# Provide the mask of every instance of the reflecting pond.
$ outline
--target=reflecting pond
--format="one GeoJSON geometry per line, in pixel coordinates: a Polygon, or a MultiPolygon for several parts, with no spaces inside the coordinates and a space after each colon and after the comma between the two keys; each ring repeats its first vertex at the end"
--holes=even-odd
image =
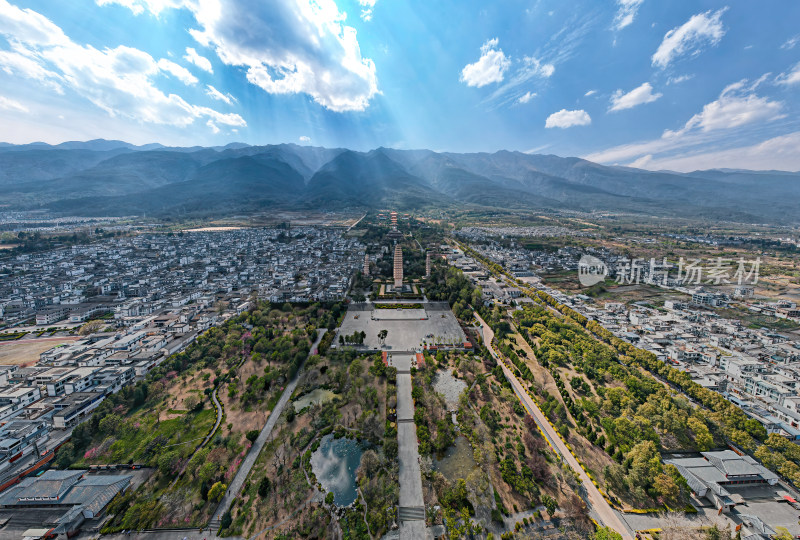
{"type": "Polygon", "coordinates": [[[317,388],[312,391],[300,397],[293,402],[295,412],[299,412],[310,405],[318,405],[330,401],[338,395],[329,389],[317,388]]]}
{"type": "Polygon", "coordinates": [[[441,456],[434,460],[433,465],[433,469],[444,475],[448,480],[452,482],[459,478],[466,478],[477,466],[473,456],[473,450],[467,439],[463,435],[459,435],[455,440],[454,444],[447,449],[441,456]]]}
{"type": "Polygon", "coordinates": [[[359,466],[363,450],[361,444],[356,440],[345,438],[334,439],[333,435],[329,434],[321,439],[319,448],[312,453],[310,462],[314,473],[325,491],[334,493],[334,501],[337,506],[347,506],[355,501],[357,496],[356,470],[359,466]]]}

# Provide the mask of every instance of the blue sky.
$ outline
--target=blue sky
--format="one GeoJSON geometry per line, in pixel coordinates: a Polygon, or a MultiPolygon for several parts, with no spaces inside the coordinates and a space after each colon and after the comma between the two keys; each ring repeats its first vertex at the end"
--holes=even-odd
{"type": "Polygon", "coordinates": [[[237,141],[258,144],[289,142],[364,150],[381,146],[456,151],[493,151],[501,149],[580,156],[602,163],[687,171],[717,167],[800,170],[800,3],[794,0],[718,2],[702,1],[613,0],[504,2],[361,0],[74,0],[68,2],[0,0],[0,140],[18,143],[109,138],[174,145],[214,145],[237,141]]]}

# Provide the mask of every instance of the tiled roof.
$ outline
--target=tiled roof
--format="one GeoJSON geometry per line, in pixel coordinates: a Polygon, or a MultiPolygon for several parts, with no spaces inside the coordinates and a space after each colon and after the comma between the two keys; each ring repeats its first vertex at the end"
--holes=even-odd
{"type": "Polygon", "coordinates": [[[62,497],[74,484],[78,482],[85,471],[66,471],[48,470],[42,476],[25,478],[16,486],[6,491],[0,499],[0,504],[4,505],[27,504],[34,504],[46,499],[56,499],[62,497]]]}

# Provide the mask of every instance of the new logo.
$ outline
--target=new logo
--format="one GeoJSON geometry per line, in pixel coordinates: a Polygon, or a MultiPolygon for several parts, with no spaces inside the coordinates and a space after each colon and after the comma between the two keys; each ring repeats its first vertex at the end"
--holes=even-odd
{"type": "Polygon", "coordinates": [[[602,282],[608,275],[608,269],[605,263],[600,259],[590,255],[583,255],[578,263],[578,275],[580,283],[585,287],[589,287],[595,284],[602,282]]]}

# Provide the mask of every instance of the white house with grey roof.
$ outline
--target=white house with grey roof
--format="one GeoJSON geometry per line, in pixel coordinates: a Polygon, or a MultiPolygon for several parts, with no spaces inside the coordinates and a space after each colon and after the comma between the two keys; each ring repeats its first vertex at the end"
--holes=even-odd
{"type": "Polygon", "coordinates": [[[100,516],[110,501],[119,493],[125,490],[132,481],[132,475],[88,475],[86,470],[49,470],[38,477],[28,477],[0,494],[0,517],[11,517],[12,526],[15,521],[24,522],[39,518],[42,527],[48,529],[48,534],[63,538],[74,535],[85,521],[100,516]]]}
{"type": "Polygon", "coordinates": [[[730,450],[712,452],[701,452],[702,457],[694,457],[665,460],[664,463],[674,465],[685,479],[692,490],[699,497],[705,497],[719,509],[726,513],[730,512],[736,503],[736,498],[727,490],[725,486],[763,484],[774,485],[778,482],[778,476],[759,464],[752,458],[745,455],[741,456],[730,450]]]}

